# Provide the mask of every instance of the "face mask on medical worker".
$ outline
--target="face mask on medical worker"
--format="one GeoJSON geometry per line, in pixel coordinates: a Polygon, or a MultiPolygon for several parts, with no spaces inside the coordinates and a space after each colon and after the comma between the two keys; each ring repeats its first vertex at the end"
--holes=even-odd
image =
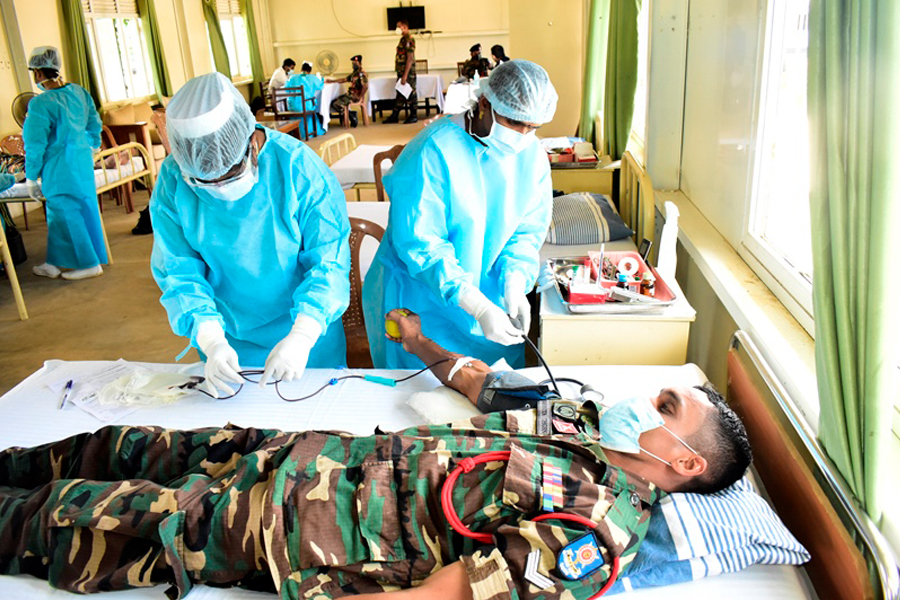
{"type": "Polygon", "coordinates": [[[258,167],[258,158],[256,146],[250,142],[247,152],[242,160],[243,165],[238,174],[224,181],[212,182],[205,182],[192,178],[186,178],[187,182],[196,190],[206,194],[215,199],[226,202],[236,201],[247,195],[257,183],[259,178],[258,167]]]}
{"type": "Polygon", "coordinates": [[[495,149],[502,154],[512,155],[520,152],[530,145],[535,140],[535,131],[532,130],[525,134],[516,131],[499,123],[497,117],[497,112],[492,108],[492,121],[491,128],[487,136],[481,137],[469,131],[470,134],[475,135],[488,146],[495,149]]]}
{"type": "Polygon", "coordinates": [[[635,454],[642,452],[670,466],[670,462],[648,451],[640,446],[639,438],[642,433],[661,427],[674,437],[689,450],[699,456],[699,453],[666,426],[662,416],[649,398],[640,396],[620,401],[607,407],[601,414],[598,423],[599,437],[599,444],[608,449],[620,452],[635,454]]]}

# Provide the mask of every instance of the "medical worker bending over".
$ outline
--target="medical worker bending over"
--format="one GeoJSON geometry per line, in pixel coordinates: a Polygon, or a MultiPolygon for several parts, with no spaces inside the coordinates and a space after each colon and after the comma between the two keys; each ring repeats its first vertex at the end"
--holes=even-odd
{"type": "Polygon", "coordinates": [[[388,227],[364,282],[364,309],[372,355],[375,368],[420,368],[422,362],[393,344],[387,344],[379,324],[388,310],[403,305],[421,315],[425,334],[439,344],[482,359],[490,364],[504,357],[513,368],[524,366],[523,335],[529,328],[530,307],[525,295],[533,286],[539,267],[539,250],[547,231],[553,206],[549,162],[534,132],[539,126],[552,120],[558,97],[545,70],[532,62],[516,60],[501,64],[479,86],[477,103],[469,112],[442,119],[421,131],[406,147],[383,181],[391,203],[388,227]]]}
{"type": "Polygon", "coordinates": [[[163,163],[150,205],[155,238],[152,256],[152,272],[163,293],[161,299],[175,333],[189,338],[206,358],[206,376],[214,390],[231,393],[225,382],[240,383],[240,368],[266,366],[261,381],[298,379],[306,367],[335,367],[345,364],[346,352],[341,317],[349,302],[349,225],[344,196],[336,178],[311,149],[290,136],[258,126],[242,96],[226,77],[214,72],[191,80],[175,95],[167,107],[167,130],[173,152],[163,163]]]}
{"type": "Polygon", "coordinates": [[[63,82],[60,77],[61,59],[57,48],[46,46],[33,49],[27,67],[33,72],[35,83],[43,92],[31,100],[23,129],[23,138],[26,154],[26,172],[28,195],[35,199],[45,196],[48,226],[46,262],[33,268],[35,275],[73,280],[103,275],[101,264],[107,262],[107,258],[98,206],[93,167],[93,150],[101,147],[100,133],[102,126],[92,98],[85,89],[75,84],[63,82]],[[73,269],[62,273],[61,268],[73,269]]]}

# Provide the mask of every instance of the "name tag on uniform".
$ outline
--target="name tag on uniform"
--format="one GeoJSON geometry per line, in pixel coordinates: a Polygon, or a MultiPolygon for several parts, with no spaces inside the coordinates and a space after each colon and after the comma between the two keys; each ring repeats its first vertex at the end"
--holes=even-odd
{"type": "Polygon", "coordinates": [[[583,578],[597,570],[605,564],[595,536],[592,532],[588,533],[565,546],[557,558],[557,568],[562,577],[569,580],[578,580],[583,578]]]}

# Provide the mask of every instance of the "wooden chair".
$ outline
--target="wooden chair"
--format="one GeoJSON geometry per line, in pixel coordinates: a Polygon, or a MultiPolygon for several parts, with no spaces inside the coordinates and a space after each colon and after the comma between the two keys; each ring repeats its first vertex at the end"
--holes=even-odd
{"type": "MultiPolygon", "coordinates": [[[[22,135],[16,134],[11,134],[0,139],[0,151],[12,155],[25,157],[24,141],[22,135]]],[[[22,210],[25,229],[29,230],[28,217],[28,213],[26,207],[27,202],[34,202],[30,198],[19,202],[22,206],[22,210]]]]}
{"type": "Polygon", "coordinates": [[[28,320],[28,315],[21,289],[18,280],[14,264],[9,249],[7,239],[5,235],[5,225],[0,218],[0,256],[10,282],[19,314],[20,320],[28,320]]]}
{"type": "MultiPolygon", "coordinates": [[[[352,368],[373,368],[363,311],[362,300],[362,279],[360,265],[360,249],[366,235],[372,236],[380,243],[384,234],[384,230],[380,225],[360,218],[350,217],[351,231],[349,241],[351,253],[350,288],[350,300],[349,305],[342,317],[342,321],[345,333],[347,353],[347,367],[352,368]]],[[[376,327],[380,324],[370,324],[376,327]]]]}
{"type": "Polygon", "coordinates": [[[389,150],[382,152],[376,153],[373,158],[373,165],[375,184],[377,197],[377,201],[382,202],[386,201],[382,181],[382,173],[381,164],[383,160],[390,159],[393,164],[395,162],[406,145],[396,145],[389,150]]]}
{"type": "Polygon", "coordinates": [[[416,74],[428,74],[428,59],[416,59],[415,62],[416,74]]]}
{"type": "Polygon", "coordinates": [[[319,156],[329,167],[341,158],[356,148],[357,146],[354,136],[349,133],[343,133],[321,144],[318,151],[319,156]]]}
{"type": "Polygon", "coordinates": [[[258,83],[260,95],[264,102],[264,109],[269,111],[273,110],[273,101],[272,96],[269,91],[268,81],[260,81],[258,83]]]}
{"type": "Polygon", "coordinates": [[[465,62],[457,62],[457,74],[459,78],[463,75],[463,71],[465,64],[465,62]]]}
{"type": "MultiPolygon", "coordinates": [[[[274,90],[273,99],[273,111],[275,120],[299,119],[302,134],[304,142],[310,138],[306,117],[312,116],[314,120],[318,118],[318,114],[315,97],[311,98],[307,98],[305,94],[305,89],[301,87],[295,88],[282,88],[274,90]],[[279,106],[288,106],[288,98],[294,98],[298,96],[301,100],[302,111],[288,111],[280,110],[279,106]]],[[[312,137],[318,137],[317,128],[313,127],[312,137]]]]}

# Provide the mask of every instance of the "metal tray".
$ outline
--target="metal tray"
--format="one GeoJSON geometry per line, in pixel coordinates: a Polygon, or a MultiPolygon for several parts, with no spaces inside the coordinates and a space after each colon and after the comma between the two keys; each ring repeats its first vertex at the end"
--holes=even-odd
{"type": "Polygon", "coordinates": [[[652,313],[661,311],[675,303],[677,297],[652,266],[647,265],[656,279],[656,295],[661,301],[657,303],[638,303],[606,302],[593,304],[581,303],[571,303],[566,300],[566,295],[563,291],[558,273],[562,270],[567,270],[572,267],[582,265],[586,256],[566,257],[548,259],[547,264],[554,277],[553,289],[564,308],[571,314],[619,314],[652,313]]]}

